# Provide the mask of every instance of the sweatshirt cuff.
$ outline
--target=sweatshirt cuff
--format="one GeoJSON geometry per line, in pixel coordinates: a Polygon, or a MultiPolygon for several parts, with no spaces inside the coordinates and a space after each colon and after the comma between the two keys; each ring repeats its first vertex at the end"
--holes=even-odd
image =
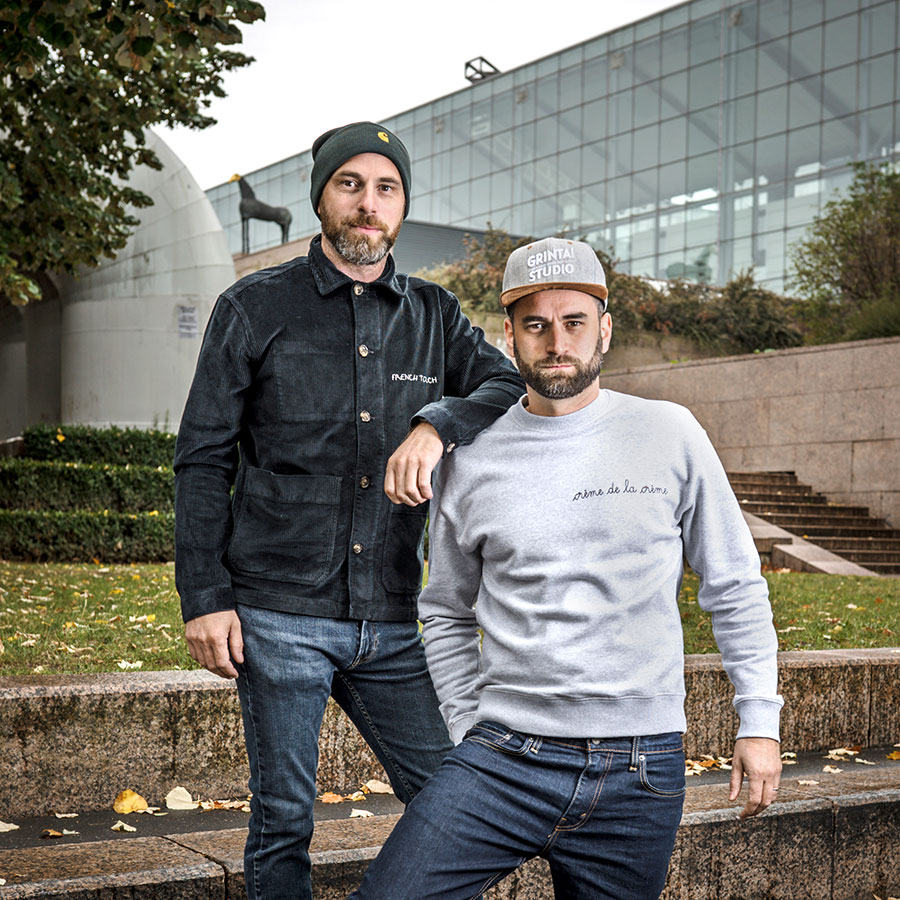
{"type": "Polygon", "coordinates": [[[477,722],[477,711],[464,714],[458,717],[448,726],[451,739],[454,745],[460,744],[468,731],[477,722]]]}
{"type": "Polygon", "coordinates": [[[776,741],[780,741],[780,715],[783,704],[783,699],[779,696],[772,699],[747,699],[735,704],[736,709],[740,718],[740,724],[736,739],[747,738],[770,738],[776,741]]]}
{"type": "Polygon", "coordinates": [[[221,611],[234,610],[236,606],[231,585],[226,586],[220,586],[199,592],[194,592],[189,595],[181,597],[182,616],[185,623],[200,616],[221,611]]]}

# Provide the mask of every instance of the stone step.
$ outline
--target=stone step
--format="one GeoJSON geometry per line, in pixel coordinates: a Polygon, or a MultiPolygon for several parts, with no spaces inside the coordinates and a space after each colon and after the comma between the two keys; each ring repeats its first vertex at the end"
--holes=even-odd
{"type": "Polygon", "coordinates": [[[865,567],[879,575],[888,576],[900,574],[900,561],[888,562],[881,562],[875,561],[870,563],[865,563],[865,567]]]}
{"type": "MultiPolygon", "coordinates": [[[[727,773],[713,773],[689,780],[684,811],[661,900],[711,900],[728,897],[750,900],[786,900],[797,897],[818,900],[871,900],[873,894],[885,898],[900,894],[900,765],[879,758],[876,766],[863,768],[850,763],[823,761],[844,771],[837,774],[822,773],[823,760],[784,769],[777,803],[760,816],[741,821],[737,814],[746,799],[746,790],[735,804],[727,800],[727,773]]],[[[126,897],[146,900],[246,900],[242,861],[245,827],[147,837],[122,836],[113,840],[33,846],[12,850],[0,849],[0,876],[7,881],[0,889],[0,900],[107,900],[126,897]]],[[[356,886],[398,819],[396,814],[362,819],[337,819],[317,823],[311,849],[314,900],[342,900],[356,886]]],[[[538,858],[527,863],[485,895],[486,900],[547,900],[554,895],[547,865],[538,858]]]]}
{"type": "Polygon", "coordinates": [[[767,520],[781,526],[794,534],[807,538],[815,543],[821,538],[849,538],[864,539],[873,538],[877,539],[884,538],[892,539],[900,536],[900,530],[875,526],[844,523],[837,525],[811,523],[808,519],[794,522],[790,525],[781,523],[767,518],[767,520]]]}
{"type": "Polygon", "coordinates": [[[818,503],[805,501],[801,502],[795,502],[791,500],[762,501],[740,498],[741,508],[748,512],[767,519],[771,516],[778,515],[791,515],[817,517],[823,516],[847,518],[857,518],[869,520],[874,523],[881,521],[871,518],[867,507],[818,503]]]}
{"type": "Polygon", "coordinates": [[[790,491],[752,490],[742,489],[734,492],[742,504],[747,501],[760,502],[771,502],[775,503],[786,502],[803,503],[817,505],[827,504],[827,500],[823,495],[815,494],[808,488],[804,491],[790,491]]]}
{"type": "MultiPolygon", "coordinates": [[[[875,536],[889,530],[881,521],[866,516],[823,513],[818,515],[789,513],[777,513],[762,515],[758,513],[761,517],[798,535],[839,535],[844,534],[862,536],[875,536]]],[[[893,532],[884,536],[894,537],[893,532]]]]}
{"type": "Polygon", "coordinates": [[[862,550],[873,550],[900,551],[900,537],[893,538],[881,537],[858,538],[846,537],[823,537],[816,540],[817,544],[828,549],[838,552],[835,548],[839,547],[849,551],[862,550]]]}
{"type": "Polygon", "coordinates": [[[770,485],[768,484],[790,485],[797,484],[798,480],[795,473],[786,471],[778,472],[732,472],[726,473],[731,483],[770,485]]]}

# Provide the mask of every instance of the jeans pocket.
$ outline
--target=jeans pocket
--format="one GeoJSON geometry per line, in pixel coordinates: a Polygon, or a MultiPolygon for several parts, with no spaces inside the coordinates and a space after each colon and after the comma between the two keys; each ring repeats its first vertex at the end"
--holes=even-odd
{"type": "Polygon", "coordinates": [[[685,762],[683,750],[673,751],[641,753],[639,757],[639,775],[641,784],[643,788],[654,795],[666,797],[675,797],[683,795],[686,789],[685,776],[685,762]]]}
{"type": "Polygon", "coordinates": [[[393,593],[416,593],[422,588],[424,531],[429,505],[427,502],[415,507],[400,505],[391,506],[384,543],[382,573],[382,582],[386,590],[393,593]]]}
{"type": "Polygon", "coordinates": [[[484,721],[475,724],[465,735],[464,740],[480,744],[489,748],[508,755],[517,756],[524,756],[534,745],[534,738],[519,733],[506,728],[498,723],[484,721]]]}
{"type": "Polygon", "coordinates": [[[236,573],[302,585],[317,585],[328,576],[332,563],[339,506],[341,478],[333,476],[281,475],[247,466],[236,488],[234,528],[228,550],[229,567],[236,573]]]}

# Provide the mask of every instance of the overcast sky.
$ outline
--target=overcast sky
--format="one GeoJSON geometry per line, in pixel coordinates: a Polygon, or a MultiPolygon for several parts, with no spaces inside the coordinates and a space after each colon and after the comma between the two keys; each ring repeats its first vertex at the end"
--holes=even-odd
{"type": "Polygon", "coordinates": [[[534,0],[367,0],[265,0],[266,21],[243,27],[245,41],[236,48],[255,58],[254,64],[225,75],[226,98],[214,101],[209,112],[219,123],[202,131],[157,129],[160,134],[191,171],[203,190],[226,181],[235,173],[244,174],[309,148],[320,132],[352,121],[384,119],[467,86],[463,73],[465,61],[482,55],[503,72],[675,5],[671,0],[567,0],[558,3],[534,0]]]}

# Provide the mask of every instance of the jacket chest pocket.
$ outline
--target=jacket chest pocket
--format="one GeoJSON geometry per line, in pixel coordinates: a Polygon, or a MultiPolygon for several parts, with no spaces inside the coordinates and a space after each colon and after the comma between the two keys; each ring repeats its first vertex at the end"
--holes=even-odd
{"type": "Polygon", "coordinates": [[[274,348],[274,367],[278,412],[282,421],[291,423],[320,422],[327,417],[341,418],[353,412],[354,395],[352,374],[347,358],[350,353],[307,345],[302,342],[284,342],[274,348]]]}
{"type": "Polygon", "coordinates": [[[416,593],[422,588],[424,530],[429,506],[427,502],[415,507],[410,507],[403,505],[393,506],[390,513],[384,543],[382,582],[387,591],[395,593],[416,593]]]}
{"type": "Polygon", "coordinates": [[[239,487],[232,538],[228,550],[229,566],[238,573],[301,585],[317,585],[328,577],[332,565],[339,508],[341,478],[336,476],[281,475],[248,466],[239,487]]]}

